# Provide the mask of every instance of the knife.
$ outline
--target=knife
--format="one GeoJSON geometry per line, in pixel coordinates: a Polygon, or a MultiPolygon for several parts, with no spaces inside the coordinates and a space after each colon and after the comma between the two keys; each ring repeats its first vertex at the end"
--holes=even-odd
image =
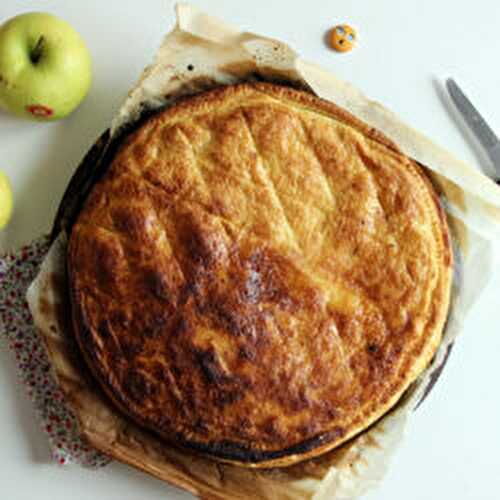
{"type": "Polygon", "coordinates": [[[500,141],[496,135],[476,109],[453,79],[449,78],[446,82],[446,86],[451,97],[455,105],[487,154],[495,169],[496,175],[496,181],[499,182],[500,176],[500,141]]]}

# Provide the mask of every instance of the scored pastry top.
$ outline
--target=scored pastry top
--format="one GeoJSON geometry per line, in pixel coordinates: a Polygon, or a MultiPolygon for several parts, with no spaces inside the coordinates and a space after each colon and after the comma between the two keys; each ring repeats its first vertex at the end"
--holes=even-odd
{"type": "Polygon", "coordinates": [[[124,140],[105,175],[93,188],[70,234],[68,264],[74,331],[87,364],[106,393],[124,413],[170,442],[228,461],[252,466],[284,466],[323,453],[362,431],[389,410],[430,361],[440,341],[448,308],[453,260],[446,221],[435,192],[420,167],[383,136],[334,105],[306,93],[281,86],[261,83],[221,87],[185,100],[154,115],[124,140]]]}

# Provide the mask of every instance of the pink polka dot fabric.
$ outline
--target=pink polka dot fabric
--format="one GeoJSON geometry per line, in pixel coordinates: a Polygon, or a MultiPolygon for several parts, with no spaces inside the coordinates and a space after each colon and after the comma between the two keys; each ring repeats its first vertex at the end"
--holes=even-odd
{"type": "Polygon", "coordinates": [[[17,251],[0,257],[0,337],[4,338],[10,350],[15,357],[19,377],[34,405],[35,410],[43,430],[47,433],[54,460],[59,464],[76,463],[91,467],[103,466],[109,462],[108,458],[90,447],[82,440],[78,430],[76,419],[65,403],[62,393],[50,372],[50,364],[43,343],[34,325],[25,296],[27,289],[36,276],[40,265],[50,246],[48,237],[44,236],[17,251]]]}

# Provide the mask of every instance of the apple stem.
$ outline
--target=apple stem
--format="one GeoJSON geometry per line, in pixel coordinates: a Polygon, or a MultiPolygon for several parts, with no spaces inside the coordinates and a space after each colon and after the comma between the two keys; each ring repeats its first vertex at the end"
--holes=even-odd
{"type": "Polygon", "coordinates": [[[35,46],[34,47],[31,51],[30,56],[31,61],[35,64],[38,62],[41,56],[43,48],[44,42],[44,36],[42,35],[37,41],[35,46]]]}

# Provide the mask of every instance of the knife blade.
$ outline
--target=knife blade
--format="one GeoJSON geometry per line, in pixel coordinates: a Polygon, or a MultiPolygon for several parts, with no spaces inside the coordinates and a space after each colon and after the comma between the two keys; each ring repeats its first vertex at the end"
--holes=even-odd
{"type": "Polygon", "coordinates": [[[494,166],[498,178],[500,178],[500,140],[471,102],[452,78],[446,80],[446,86],[452,100],[467,124],[484,149],[494,166]]]}

